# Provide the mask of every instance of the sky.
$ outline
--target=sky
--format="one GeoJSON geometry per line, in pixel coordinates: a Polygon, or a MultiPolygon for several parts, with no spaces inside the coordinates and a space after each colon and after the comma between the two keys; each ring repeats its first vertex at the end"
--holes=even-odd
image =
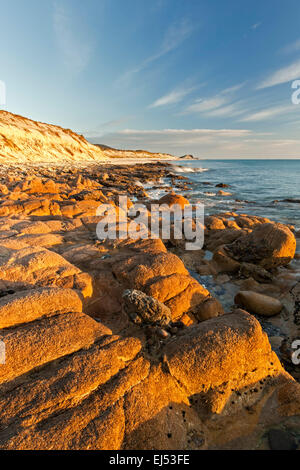
{"type": "Polygon", "coordinates": [[[192,154],[200,158],[300,158],[300,83],[293,84],[294,80],[300,80],[300,4],[299,0],[97,0],[0,0],[1,14],[0,43],[0,85],[5,86],[6,98],[0,108],[32,119],[63,126],[82,134],[93,143],[101,143],[119,148],[142,149],[179,155],[192,154]],[[293,92],[296,99],[299,104],[292,103],[293,92]]]}

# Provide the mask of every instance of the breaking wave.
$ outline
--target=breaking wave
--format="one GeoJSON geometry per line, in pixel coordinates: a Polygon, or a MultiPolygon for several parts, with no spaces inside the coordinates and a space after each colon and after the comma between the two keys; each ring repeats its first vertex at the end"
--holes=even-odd
{"type": "Polygon", "coordinates": [[[195,168],[182,166],[172,165],[173,170],[179,173],[200,173],[204,172],[209,171],[209,168],[200,168],[202,167],[195,168]]]}

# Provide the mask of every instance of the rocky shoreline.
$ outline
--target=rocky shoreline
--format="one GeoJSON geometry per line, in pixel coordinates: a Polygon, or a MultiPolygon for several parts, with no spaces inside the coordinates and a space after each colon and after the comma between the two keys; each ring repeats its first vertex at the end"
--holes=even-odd
{"type": "Polygon", "coordinates": [[[300,368],[292,362],[292,342],[300,338],[300,282],[290,263],[295,258],[296,240],[293,227],[273,222],[265,218],[237,214],[232,211],[205,217],[205,244],[203,249],[192,252],[185,251],[183,241],[174,238],[137,240],[125,239],[102,241],[96,237],[97,209],[102,203],[117,207],[119,195],[129,196],[129,204],[138,201],[146,205],[151,203],[145,185],[165,191],[167,196],[158,202],[186,205],[192,184],[185,176],[177,175],[167,163],[156,162],[131,166],[106,163],[85,166],[13,166],[0,168],[0,338],[5,343],[6,362],[0,366],[0,408],[0,449],[269,449],[278,446],[272,437],[278,431],[292,449],[300,445],[300,368]]]}

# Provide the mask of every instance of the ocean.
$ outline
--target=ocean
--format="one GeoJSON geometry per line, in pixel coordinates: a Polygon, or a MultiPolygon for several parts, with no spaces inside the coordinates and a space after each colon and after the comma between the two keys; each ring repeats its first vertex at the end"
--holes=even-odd
{"type": "Polygon", "coordinates": [[[231,211],[266,217],[278,222],[294,225],[296,229],[300,230],[300,160],[233,160],[188,160],[180,162],[170,162],[173,166],[174,171],[185,175],[194,183],[192,190],[187,197],[193,203],[200,202],[204,203],[206,215],[219,212],[231,211]],[[231,193],[227,196],[217,196],[218,189],[231,193]],[[219,183],[223,183],[229,186],[228,188],[219,188],[215,185],[219,183]]]}

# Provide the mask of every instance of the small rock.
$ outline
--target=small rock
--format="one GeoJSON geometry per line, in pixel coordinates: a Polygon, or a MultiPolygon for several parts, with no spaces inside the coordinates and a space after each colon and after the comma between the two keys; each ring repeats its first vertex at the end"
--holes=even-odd
{"type": "Polygon", "coordinates": [[[240,291],[235,297],[234,301],[238,305],[244,308],[250,312],[269,317],[279,314],[282,309],[282,303],[278,300],[272,297],[255,292],[251,291],[240,291]]]}
{"type": "Polygon", "coordinates": [[[241,265],[239,274],[247,278],[247,277],[251,277],[255,279],[256,281],[261,282],[268,282],[272,281],[273,277],[269,272],[262,267],[261,266],[250,263],[244,263],[241,263],[241,265]]]}
{"type": "Polygon", "coordinates": [[[219,190],[217,193],[217,195],[222,196],[230,196],[231,194],[230,192],[222,191],[224,190],[219,190]]]}
{"type": "Polygon", "coordinates": [[[269,337],[269,340],[273,350],[279,350],[280,348],[284,338],[280,336],[273,336],[269,337]]]}
{"type": "Polygon", "coordinates": [[[196,318],[200,321],[204,321],[218,316],[223,314],[224,312],[223,308],[220,302],[214,298],[210,298],[202,303],[200,305],[195,313],[196,318]]]}
{"type": "Polygon", "coordinates": [[[164,340],[169,338],[170,336],[170,334],[165,330],[160,328],[159,327],[156,331],[157,336],[162,339],[164,339],[164,340]]]}

